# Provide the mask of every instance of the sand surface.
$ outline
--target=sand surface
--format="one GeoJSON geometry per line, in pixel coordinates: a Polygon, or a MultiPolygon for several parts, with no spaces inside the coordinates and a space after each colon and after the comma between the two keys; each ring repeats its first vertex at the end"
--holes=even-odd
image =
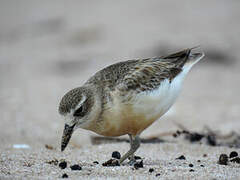
{"type": "Polygon", "coordinates": [[[166,115],[156,122],[140,136],[144,138],[162,133],[173,132],[179,129],[178,123],[193,131],[200,131],[206,126],[223,134],[240,131],[240,98],[239,94],[240,64],[239,56],[240,42],[239,36],[240,32],[240,2],[231,0],[195,1],[186,0],[160,1],[127,0],[119,1],[56,1],[32,1],[28,0],[16,1],[0,0],[0,119],[0,179],[52,179],[61,178],[63,173],[67,173],[70,179],[78,179],[135,179],[240,179],[240,165],[232,163],[226,166],[217,164],[220,153],[229,153],[235,149],[240,154],[240,150],[224,146],[211,146],[204,144],[192,144],[182,138],[162,137],[167,142],[152,144],[143,144],[137,152],[143,158],[144,168],[136,170],[126,164],[120,167],[102,167],[101,163],[111,158],[111,153],[116,149],[122,154],[130,148],[127,142],[92,145],[89,137],[96,134],[83,130],[79,130],[75,132],[71,141],[65,152],[60,152],[60,141],[64,123],[57,111],[59,102],[64,93],[72,88],[80,86],[95,72],[108,65],[123,60],[164,55],[188,47],[200,45],[207,56],[192,69],[185,81],[182,93],[175,104],[166,115]],[[55,159],[65,159],[68,163],[68,168],[62,170],[57,166],[45,162],[55,159]],[[77,163],[82,166],[82,171],[71,171],[69,166],[77,163]],[[181,155],[185,155],[186,160],[174,160],[181,155]],[[52,145],[52,150],[45,148],[45,144],[52,145]],[[26,144],[18,149],[16,144],[26,144]],[[92,161],[98,161],[100,165],[94,165],[92,161]],[[149,168],[154,168],[154,172],[149,173],[149,168]],[[194,166],[188,167],[191,162],[194,166]],[[207,157],[202,156],[207,153],[207,157]]]}

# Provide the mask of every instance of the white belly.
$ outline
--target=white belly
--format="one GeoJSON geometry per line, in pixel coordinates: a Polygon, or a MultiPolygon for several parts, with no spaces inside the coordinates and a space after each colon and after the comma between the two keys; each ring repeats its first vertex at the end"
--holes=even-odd
{"type": "Polygon", "coordinates": [[[151,119],[155,118],[157,119],[161,117],[164,113],[166,113],[173,104],[178,96],[181,89],[182,82],[185,75],[184,73],[180,74],[170,83],[168,79],[164,80],[161,84],[159,88],[154,90],[155,91],[148,92],[144,92],[136,96],[135,101],[133,107],[134,111],[137,113],[145,114],[146,118],[147,119],[151,119]]]}
{"type": "Polygon", "coordinates": [[[163,115],[172,106],[176,99],[180,91],[183,79],[186,73],[181,72],[177,77],[173,79],[171,84],[168,79],[162,81],[160,87],[152,91],[148,92],[143,92],[136,95],[130,101],[126,103],[122,103],[122,100],[116,95],[112,103],[108,105],[108,107],[103,115],[104,123],[102,123],[101,127],[97,133],[106,136],[118,136],[126,134],[130,134],[134,135],[139,134],[146,128],[163,115]]]}

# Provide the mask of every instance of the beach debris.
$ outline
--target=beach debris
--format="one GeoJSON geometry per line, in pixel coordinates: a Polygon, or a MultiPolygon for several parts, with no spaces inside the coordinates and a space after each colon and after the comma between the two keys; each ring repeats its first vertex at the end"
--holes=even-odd
{"type": "Polygon", "coordinates": [[[59,166],[61,169],[65,169],[67,166],[67,162],[64,160],[60,160],[59,166]]]}
{"type": "Polygon", "coordinates": [[[135,170],[136,169],[143,168],[143,161],[142,160],[138,162],[135,162],[134,165],[135,170]]]}
{"type": "Polygon", "coordinates": [[[94,161],[93,164],[99,164],[99,162],[98,161],[94,161]]]}
{"type": "Polygon", "coordinates": [[[62,176],[62,178],[68,178],[68,176],[65,172],[62,176]]]}
{"type": "Polygon", "coordinates": [[[240,158],[238,157],[236,157],[230,160],[230,162],[232,162],[240,164],[240,158]]]}
{"type": "Polygon", "coordinates": [[[46,144],[45,143],[45,148],[51,150],[55,149],[53,147],[53,146],[46,144]]]}
{"type": "Polygon", "coordinates": [[[183,155],[182,155],[177,158],[175,159],[178,160],[186,160],[185,156],[183,155]]]}
{"type": "Polygon", "coordinates": [[[106,167],[113,166],[120,166],[120,164],[118,160],[114,159],[111,159],[107,161],[102,164],[102,166],[108,166],[106,167]]]}
{"type": "Polygon", "coordinates": [[[194,165],[193,164],[189,164],[189,167],[193,167],[194,165]]]}
{"type": "Polygon", "coordinates": [[[232,151],[229,156],[229,158],[233,158],[238,156],[238,153],[236,151],[232,151]]]}
{"type": "Polygon", "coordinates": [[[112,158],[120,159],[121,158],[121,154],[117,151],[113,151],[115,152],[112,152],[112,158]]]}
{"type": "Polygon", "coordinates": [[[227,165],[228,163],[228,158],[227,154],[221,154],[219,158],[218,164],[223,165],[227,165]]]}
{"type": "Polygon", "coordinates": [[[149,171],[151,173],[155,170],[152,168],[150,168],[149,171]]]}
{"type": "Polygon", "coordinates": [[[13,148],[18,149],[30,149],[30,146],[27,144],[13,144],[13,148]]]}
{"type": "Polygon", "coordinates": [[[82,167],[77,164],[70,166],[71,170],[82,170],[82,167]]]}

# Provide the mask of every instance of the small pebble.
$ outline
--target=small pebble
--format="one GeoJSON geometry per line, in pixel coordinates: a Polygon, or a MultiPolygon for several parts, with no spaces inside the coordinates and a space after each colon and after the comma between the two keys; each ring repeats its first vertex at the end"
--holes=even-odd
{"type": "Polygon", "coordinates": [[[62,169],[65,169],[67,166],[67,162],[64,160],[59,163],[59,167],[62,169]]]}
{"type": "Polygon", "coordinates": [[[229,161],[240,164],[240,158],[238,157],[232,159],[229,161]]]}
{"type": "Polygon", "coordinates": [[[71,170],[82,170],[81,166],[80,166],[77,164],[70,166],[71,170]]]}
{"type": "Polygon", "coordinates": [[[204,167],[204,165],[199,165],[202,167],[204,167]]]}
{"type": "Polygon", "coordinates": [[[115,152],[112,152],[112,158],[120,159],[121,158],[121,154],[117,151],[113,151],[115,152]]]}
{"type": "Polygon", "coordinates": [[[155,170],[152,168],[150,168],[149,171],[151,173],[155,170]]]}
{"type": "Polygon", "coordinates": [[[178,160],[186,160],[185,156],[183,155],[182,155],[177,158],[175,159],[178,160]]]}
{"type": "Polygon", "coordinates": [[[203,154],[203,157],[207,157],[207,154],[203,154]]]}
{"type": "Polygon", "coordinates": [[[189,164],[189,167],[193,167],[194,165],[193,164],[189,164]]]}
{"type": "Polygon", "coordinates": [[[190,169],[189,172],[194,172],[195,170],[194,169],[190,169]]]}
{"type": "Polygon", "coordinates": [[[99,164],[99,162],[97,161],[92,162],[95,164],[99,164]]]}
{"type": "Polygon", "coordinates": [[[157,177],[161,175],[162,174],[158,173],[155,175],[157,177]]]}
{"type": "Polygon", "coordinates": [[[229,156],[229,158],[233,158],[238,156],[238,153],[236,151],[232,151],[229,156]]]}
{"type": "Polygon", "coordinates": [[[51,150],[55,149],[53,147],[53,146],[46,144],[45,143],[45,148],[51,150]]]}
{"type": "Polygon", "coordinates": [[[136,162],[134,165],[135,170],[136,169],[141,168],[143,168],[143,161],[139,161],[141,162],[136,162]]]}
{"type": "Polygon", "coordinates": [[[137,160],[142,159],[140,156],[134,156],[134,159],[137,160]]]}
{"type": "Polygon", "coordinates": [[[68,176],[65,172],[62,176],[62,178],[68,178],[68,176]]]}
{"type": "Polygon", "coordinates": [[[201,162],[201,160],[197,160],[197,162],[201,162]]]}
{"type": "Polygon", "coordinates": [[[218,164],[223,165],[227,165],[228,161],[228,156],[225,154],[221,154],[219,158],[218,164]]]}

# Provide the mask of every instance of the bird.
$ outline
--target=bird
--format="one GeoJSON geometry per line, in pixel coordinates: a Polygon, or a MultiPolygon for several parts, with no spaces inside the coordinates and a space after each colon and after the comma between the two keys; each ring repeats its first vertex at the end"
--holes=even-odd
{"type": "Polygon", "coordinates": [[[128,135],[130,139],[130,149],[120,158],[119,163],[122,164],[128,157],[133,163],[135,151],[140,147],[140,136],[142,132],[154,122],[166,113],[174,103],[180,92],[184,79],[193,65],[204,57],[204,52],[192,52],[196,47],[184,49],[169,55],[151,58],[146,58],[123,61],[113,64],[97,72],[91,77],[81,86],[68,91],[61,99],[58,110],[60,115],[64,118],[65,122],[61,143],[61,151],[64,151],[69,142],[73,132],[77,129],[80,128],[92,131],[99,135],[111,137],[115,137],[123,135],[128,135]]]}

